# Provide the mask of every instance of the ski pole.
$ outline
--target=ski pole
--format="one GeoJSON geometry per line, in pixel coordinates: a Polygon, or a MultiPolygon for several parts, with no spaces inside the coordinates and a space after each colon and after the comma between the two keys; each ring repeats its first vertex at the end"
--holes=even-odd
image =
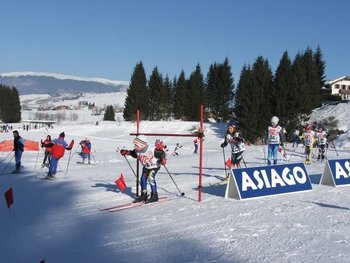
{"type": "MultiPolygon", "coordinates": [[[[67,164],[66,173],[65,174],[67,175],[70,162],[70,161],[72,157],[70,156],[72,156],[72,152],[70,149],[69,158],[67,164]]],[[[76,148],[76,149],[73,154],[73,157],[75,153],[76,153],[79,146],[78,144],[76,148]]]]}
{"type": "Polygon", "coordinates": [[[93,158],[93,159],[96,164],[96,160],[93,154],[91,153],[93,152],[90,153],[93,158]]]}
{"type": "Polygon", "coordinates": [[[11,150],[8,155],[0,162],[0,164],[4,162],[10,155],[12,152],[11,150]]]}
{"type": "MultiPolygon", "coordinates": [[[[13,155],[5,167],[1,174],[2,177],[3,175],[10,163],[14,157],[16,155],[13,155]]],[[[11,151],[11,153],[12,153],[12,152],[11,151]]]]}
{"type": "Polygon", "coordinates": [[[246,163],[243,157],[243,154],[242,156],[242,160],[245,166],[246,169],[247,167],[246,163]]]}
{"type": "Polygon", "coordinates": [[[168,174],[172,180],[174,184],[182,197],[183,196],[186,194],[183,192],[181,192],[178,186],[174,180],[172,176],[166,166],[167,165],[163,165],[166,170],[168,174]]]}
{"type": "Polygon", "coordinates": [[[224,147],[222,147],[223,153],[224,164],[225,174],[225,179],[227,175],[226,161],[224,147]]]}
{"type": "Polygon", "coordinates": [[[334,148],[337,155],[338,157],[338,152],[335,145],[333,141],[331,141],[332,144],[334,148]]]}
{"type": "Polygon", "coordinates": [[[36,158],[34,169],[35,171],[37,163],[40,151],[40,147],[38,150],[38,152],[36,158]]]}

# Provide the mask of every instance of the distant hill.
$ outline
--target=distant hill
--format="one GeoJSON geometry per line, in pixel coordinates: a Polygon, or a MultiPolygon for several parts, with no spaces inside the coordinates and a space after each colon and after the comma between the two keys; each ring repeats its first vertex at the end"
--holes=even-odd
{"type": "Polygon", "coordinates": [[[20,95],[35,94],[51,94],[91,92],[95,93],[122,92],[127,90],[129,84],[128,81],[116,81],[100,78],[86,78],[74,76],[51,73],[23,72],[14,72],[10,73],[0,73],[0,84],[12,87],[16,87],[20,95]]]}

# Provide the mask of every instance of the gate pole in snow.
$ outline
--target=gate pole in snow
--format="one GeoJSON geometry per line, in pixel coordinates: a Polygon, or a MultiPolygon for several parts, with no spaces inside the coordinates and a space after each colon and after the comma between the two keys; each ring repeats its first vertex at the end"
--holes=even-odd
{"type": "MultiPolygon", "coordinates": [[[[136,180],[136,195],[138,198],[139,194],[139,183],[140,185],[139,180],[140,180],[139,175],[139,161],[137,158],[136,163],[137,161],[136,166],[137,171],[136,180]]],[[[137,131],[136,136],[140,135],[139,134],[140,121],[140,117],[139,108],[137,111],[137,131]]]]}
{"type": "MultiPolygon", "coordinates": [[[[204,114],[203,105],[200,105],[200,127],[198,132],[190,134],[177,134],[155,133],[143,133],[139,131],[140,123],[139,110],[137,110],[137,132],[135,133],[130,133],[130,135],[139,136],[137,135],[154,136],[165,136],[184,137],[196,137],[200,139],[199,142],[200,149],[199,153],[199,175],[198,196],[198,202],[201,202],[202,196],[202,172],[203,150],[203,145],[204,129],[203,131],[204,114]]],[[[139,187],[139,163],[137,160],[137,186],[136,186],[137,195],[138,197],[139,187]]]]}

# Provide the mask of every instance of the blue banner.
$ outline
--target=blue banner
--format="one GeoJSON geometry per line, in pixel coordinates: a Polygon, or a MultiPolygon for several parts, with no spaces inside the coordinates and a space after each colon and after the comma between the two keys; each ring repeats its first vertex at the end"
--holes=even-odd
{"type": "Polygon", "coordinates": [[[334,181],[335,185],[346,185],[350,184],[350,159],[338,159],[336,160],[328,160],[328,163],[330,171],[334,181]]]}
{"type": "Polygon", "coordinates": [[[312,190],[311,182],[307,172],[303,163],[292,163],[292,164],[257,167],[238,169],[232,169],[232,171],[239,194],[241,199],[245,199],[259,197],[275,195],[296,192],[310,190],[312,190]]]}

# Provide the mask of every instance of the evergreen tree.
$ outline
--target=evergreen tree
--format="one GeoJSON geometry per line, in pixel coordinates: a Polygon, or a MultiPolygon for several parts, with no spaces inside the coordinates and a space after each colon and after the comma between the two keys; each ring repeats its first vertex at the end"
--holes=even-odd
{"type": "Polygon", "coordinates": [[[157,67],[156,66],[153,70],[148,82],[149,94],[149,119],[152,121],[156,120],[160,120],[162,117],[162,113],[163,107],[162,109],[163,99],[164,91],[165,89],[163,83],[163,79],[160,73],[159,72],[157,67]]]}
{"type": "Polygon", "coordinates": [[[287,51],[285,51],[280,61],[275,74],[274,83],[274,93],[273,95],[276,100],[276,106],[273,110],[273,115],[277,115],[279,117],[280,121],[287,130],[294,130],[296,126],[297,120],[296,121],[297,115],[294,108],[294,100],[297,95],[294,88],[292,79],[293,79],[291,68],[292,67],[292,63],[287,51]]]}
{"type": "Polygon", "coordinates": [[[318,76],[319,81],[319,85],[321,97],[320,100],[322,100],[322,95],[321,90],[325,85],[325,81],[326,79],[325,74],[325,70],[326,64],[323,58],[322,52],[320,46],[318,46],[315,53],[314,54],[314,61],[316,65],[317,76],[318,76]]]}
{"type": "Polygon", "coordinates": [[[108,105],[110,106],[107,106],[104,116],[104,120],[109,121],[115,121],[115,114],[114,107],[112,105],[108,105]]]}
{"type": "Polygon", "coordinates": [[[252,67],[252,76],[251,74],[252,82],[252,88],[254,92],[254,97],[251,103],[255,104],[253,113],[255,114],[255,118],[259,121],[256,123],[256,127],[253,132],[253,139],[254,141],[259,138],[263,138],[267,128],[267,126],[270,122],[273,112],[273,110],[276,106],[276,101],[273,95],[273,75],[271,69],[267,60],[260,56],[256,60],[252,67]]]}
{"type": "Polygon", "coordinates": [[[216,94],[218,93],[218,89],[217,86],[219,82],[219,72],[218,74],[219,68],[217,64],[218,63],[215,63],[210,65],[209,70],[207,74],[206,81],[205,89],[206,101],[206,108],[210,113],[211,111],[214,115],[218,116],[218,114],[216,111],[216,94]]]}
{"type": "Polygon", "coordinates": [[[163,91],[161,103],[162,107],[161,114],[162,112],[162,119],[165,120],[171,117],[172,109],[172,100],[173,102],[172,95],[172,84],[168,76],[168,75],[164,78],[163,88],[164,86],[163,91]]]}
{"type": "Polygon", "coordinates": [[[217,111],[220,117],[224,120],[225,120],[229,119],[231,110],[229,109],[233,106],[229,104],[232,101],[233,97],[234,84],[232,83],[234,82],[231,70],[231,67],[229,63],[228,58],[226,58],[224,62],[224,63],[219,66],[219,81],[218,85],[219,89],[217,93],[215,106],[217,107],[217,111]]]}
{"type": "Polygon", "coordinates": [[[188,81],[188,84],[186,92],[186,110],[185,115],[187,119],[192,121],[199,120],[200,116],[200,106],[202,103],[205,107],[205,102],[204,83],[203,76],[201,72],[201,68],[199,64],[197,64],[195,71],[192,73],[188,81]]]}
{"type": "Polygon", "coordinates": [[[3,122],[12,123],[20,122],[21,120],[21,108],[19,95],[17,89],[14,87],[11,88],[5,85],[0,85],[0,118],[3,122]]]}
{"type": "Polygon", "coordinates": [[[175,87],[174,102],[174,115],[176,119],[179,119],[186,120],[186,105],[187,101],[186,100],[187,80],[186,80],[184,71],[182,70],[178,79],[175,87]]]}
{"type": "Polygon", "coordinates": [[[233,110],[235,118],[236,119],[245,139],[249,141],[253,142],[257,136],[254,131],[258,126],[259,119],[256,115],[258,110],[257,109],[257,104],[253,102],[256,101],[256,94],[253,89],[252,82],[252,70],[250,66],[244,65],[241,71],[239,81],[235,91],[234,106],[233,110]]]}
{"type": "Polygon", "coordinates": [[[136,114],[137,110],[140,110],[140,119],[143,120],[148,119],[149,110],[148,107],[148,94],[147,81],[145,71],[142,62],[136,64],[133,72],[125,101],[125,107],[123,112],[123,116],[125,120],[129,121],[130,120],[136,120],[136,114]]]}

